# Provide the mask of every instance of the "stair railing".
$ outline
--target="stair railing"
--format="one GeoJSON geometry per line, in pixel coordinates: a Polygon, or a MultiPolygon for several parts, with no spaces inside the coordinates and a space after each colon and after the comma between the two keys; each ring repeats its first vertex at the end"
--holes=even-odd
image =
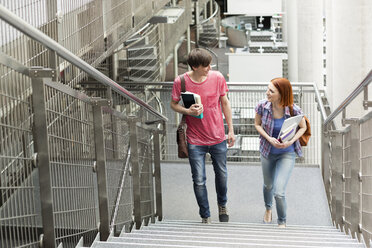
{"type": "MultiPolygon", "coordinates": [[[[233,161],[247,163],[257,163],[259,160],[258,134],[254,127],[254,109],[258,101],[266,97],[265,92],[267,88],[267,83],[255,83],[251,82],[245,83],[241,83],[227,82],[229,89],[228,95],[232,109],[234,129],[236,135],[239,139],[234,147],[229,149],[227,156],[228,161],[233,161]]],[[[327,116],[324,107],[322,99],[322,94],[318,89],[316,85],[312,83],[303,83],[293,82],[293,90],[295,97],[295,103],[300,105],[303,109],[304,113],[310,118],[313,135],[308,146],[303,148],[305,158],[297,159],[297,165],[303,165],[318,166],[322,164],[321,132],[322,124],[327,116]]],[[[178,123],[173,111],[170,109],[169,105],[165,105],[164,115],[168,117],[167,128],[167,140],[162,145],[162,160],[175,162],[180,161],[177,155],[175,134],[178,123]]],[[[160,97],[164,103],[170,102],[173,82],[159,82],[155,83],[146,83],[146,90],[160,94],[160,97]]],[[[134,85],[140,85],[140,83],[131,83],[134,85]]]]}
{"type": "MultiPolygon", "coordinates": [[[[57,74],[55,70],[42,67],[27,67],[11,57],[1,57],[0,66],[7,68],[32,88],[32,101],[26,103],[32,118],[31,127],[24,132],[33,132],[32,136],[34,147],[29,153],[36,153],[36,170],[26,168],[32,171],[23,180],[23,185],[14,190],[18,197],[12,197],[12,201],[1,207],[0,210],[11,215],[1,215],[0,246],[5,247],[32,245],[39,244],[43,247],[58,247],[62,242],[64,247],[74,247],[82,235],[86,238],[85,243],[91,242],[99,231],[101,240],[106,240],[110,233],[110,221],[116,207],[118,190],[123,187],[129,188],[121,199],[127,200],[133,198],[133,202],[120,203],[118,213],[129,217],[118,224],[133,223],[132,211],[135,212],[136,227],[139,228],[143,220],[147,223],[156,216],[153,189],[159,187],[160,178],[155,179],[155,186],[153,182],[153,175],[160,176],[160,154],[155,153],[160,151],[159,142],[153,144],[149,141],[153,135],[155,141],[159,140],[158,136],[165,131],[164,124],[168,119],[152,107],[61,46],[53,40],[0,5],[0,18],[17,29],[45,46],[98,81],[106,85],[121,97],[136,106],[141,106],[137,116],[129,116],[113,108],[110,100],[99,98],[92,98],[63,84],[53,82],[57,74]],[[132,169],[131,179],[123,181],[121,176],[127,170],[125,160],[130,157],[123,152],[130,145],[131,149],[130,162],[132,169]],[[13,215],[21,204],[31,212],[21,212],[13,222],[13,215]],[[163,129],[147,125],[148,122],[162,123],[163,129]],[[33,193],[40,190],[40,204],[33,193]],[[35,205],[41,205],[40,213],[35,205]],[[63,111],[69,105],[69,111],[63,111]],[[23,225],[27,220],[28,226],[23,225]],[[48,102],[52,98],[57,100],[48,102]],[[17,199],[24,199],[20,203],[17,199]],[[155,163],[155,173],[153,167],[155,163]]],[[[156,205],[161,207],[161,195],[157,190],[156,205]]],[[[15,129],[17,127],[5,125],[1,128],[15,129]]],[[[24,160],[33,161],[26,156],[24,160]]],[[[129,107],[128,113],[133,113],[129,107]]],[[[158,214],[162,209],[156,209],[158,214]]]]}
{"type": "Polygon", "coordinates": [[[362,241],[371,246],[372,234],[372,165],[371,161],[372,155],[372,132],[372,111],[370,111],[363,116],[350,117],[346,117],[346,109],[350,104],[355,102],[357,96],[364,91],[364,99],[362,104],[365,110],[372,106],[372,102],[368,98],[368,86],[372,81],[372,69],[364,79],[324,121],[323,150],[325,159],[324,164],[325,170],[324,181],[333,222],[345,232],[362,241]],[[334,120],[342,112],[341,121],[341,125],[331,125],[334,120]]]}

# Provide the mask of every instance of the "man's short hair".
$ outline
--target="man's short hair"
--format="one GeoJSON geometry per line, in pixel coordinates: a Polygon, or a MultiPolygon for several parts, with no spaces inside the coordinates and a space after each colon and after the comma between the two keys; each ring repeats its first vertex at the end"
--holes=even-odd
{"type": "Polygon", "coordinates": [[[210,64],[212,60],[212,56],[211,55],[207,50],[200,48],[196,48],[192,50],[188,56],[187,62],[190,67],[192,68],[201,66],[206,67],[210,64]]]}

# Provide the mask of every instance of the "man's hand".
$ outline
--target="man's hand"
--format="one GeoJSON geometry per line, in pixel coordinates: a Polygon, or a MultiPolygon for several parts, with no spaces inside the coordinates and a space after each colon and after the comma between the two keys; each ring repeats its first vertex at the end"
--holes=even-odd
{"type": "Polygon", "coordinates": [[[233,132],[229,132],[228,135],[227,139],[228,147],[230,147],[234,146],[235,142],[235,136],[233,132]]]}
{"type": "Polygon", "coordinates": [[[193,104],[193,106],[192,104],[188,110],[188,115],[199,116],[202,112],[203,114],[203,105],[201,104],[193,104]]]}

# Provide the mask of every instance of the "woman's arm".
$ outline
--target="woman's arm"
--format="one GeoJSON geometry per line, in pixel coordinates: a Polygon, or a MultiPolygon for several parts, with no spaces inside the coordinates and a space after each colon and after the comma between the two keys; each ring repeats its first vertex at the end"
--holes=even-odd
{"type": "Polygon", "coordinates": [[[261,115],[260,115],[257,113],[256,112],[255,119],[255,127],[256,129],[259,133],[262,136],[272,145],[278,149],[281,144],[277,139],[268,135],[266,131],[265,131],[261,125],[262,124],[261,115]]]}

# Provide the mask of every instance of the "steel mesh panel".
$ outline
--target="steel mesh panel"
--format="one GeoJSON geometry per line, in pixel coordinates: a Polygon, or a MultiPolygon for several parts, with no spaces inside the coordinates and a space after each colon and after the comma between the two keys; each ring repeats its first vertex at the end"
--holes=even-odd
{"type": "Polygon", "coordinates": [[[116,41],[115,37],[111,37],[110,35],[115,36],[115,35],[119,38],[127,33],[131,30],[132,26],[132,0],[108,0],[103,3],[105,7],[104,20],[105,29],[107,34],[109,34],[107,44],[108,47],[112,46],[115,41],[116,41]]]}
{"type": "Polygon", "coordinates": [[[20,246],[37,247],[38,238],[39,234],[38,229],[41,225],[40,206],[37,201],[39,189],[37,178],[37,169],[33,166],[32,159],[33,152],[32,139],[32,105],[30,97],[30,81],[27,77],[17,73],[0,64],[0,141],[0,247],[16,247],[20,246]]]}
{"type": "Polygon", "coordinates": [[[62,242],[64,247],[74,247],[83,235],[85,242],[92,241],[97,233],[97,227],[96,180],[96,176],[92,168],[95,158],[95,150],[93,134],[92,111],[92,106],[71,96],[58,91],[48,86],[45,86],[46,93],[47,111],[48,138],[49,142],[52,190],[53,198],[53,210],[55,221],[55,227],[56,243],[58,244],[62,242]]]}
{"type": "Polygon", "coordinates": [[[372,119],[370,119],[365,122],[361,124],[361,159],[362,188],[362,214],[361,212],[362,218],[362,231],[366,241],[372,238],[372,153],[371,149],[372,145],[372,119]]]}
{"type": "Polygon", "coordinates": [[[343,202],[344,210],[345,222],[349,227],[351,224],[351,203],[350,205],[351,199],[351,132],[349,131],[344,134],[343,139],[343,154],[344,158],[343,165],[343,174],[345,175],[345,179],[343,191],[343,202]]]}
{"type": "Polygon", "coordinates": [[[111,224],[115,226],[115,225],[131,223],[132,221],[133,198],[132,193],[132,180],[129,171],[129,162],[127,164],[129,144],[129,129],[126,121],[116,116],[106,113],[104,115],[104,137],[105,141],[106,163],[108,201],[111,224]]]}
{"type": "MultiPolygon", "coordinates": [[[[90,64],[99,64],[98,60],[104,51],[103,13],[102,12],[102,0],[58,0],[59,26],[58,31],[59,43],[70,51],[90,64]]],[[[75,87],[77,83],[86,77],[86,74],[81,72],[80,70],[61,58],[59,62],[61,74],[61,82],[68,84],[73,87],[75,87]]]]}
{"type": "MultiPolygon", "coordinates": [[[[1,33],[0,38],[0,45],[2,52],[3,52],[13,57],[25,65],[30,66],[44,66],[49,67],[51,53],[44,47],[24,35],[23,34],[7,24],[4,21],[0,20],[0,29],[1,33]]],[[[12,12],[43,32],[55,40],[57,36],[56,27],[56,23],[55,12],[56,6],[55,2],[43,0],[27,0],[23,1],[3,0],[1,3],[12,12]]]]}
{"type": "Polygon", "coordinates": [[[139,127],[137,132],[138,134],[139,161],[140,171],[140,182],[141,204],[141,214],[143,218],[147,217],[151,217],[154,213],[154,198],[153,179],[152,156],[152,142],[149,142],[152,135],[150,131],[139,127]]]}

